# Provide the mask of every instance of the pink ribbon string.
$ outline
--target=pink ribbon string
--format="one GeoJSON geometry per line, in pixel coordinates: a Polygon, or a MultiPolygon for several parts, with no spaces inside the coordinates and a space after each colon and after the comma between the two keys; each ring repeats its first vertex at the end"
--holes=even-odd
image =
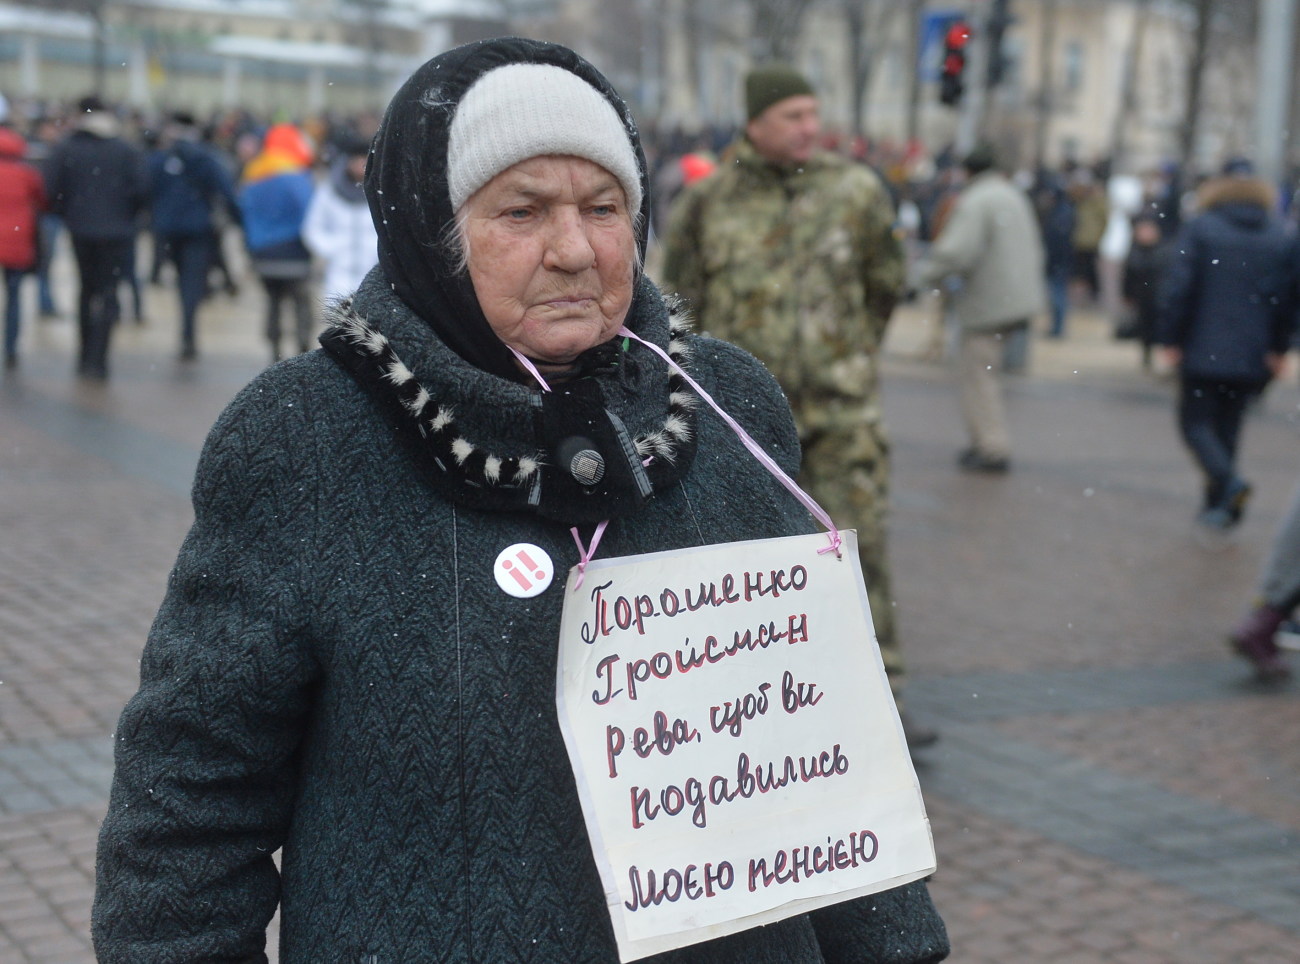
{"type": "Polygon", "coordinates": [[[600,541],[610,521],[605,519],[596,526],[589,546],[584,546],[577,527],[572,527],[570,531],[579,551],[579,561],[577,565],[578,574],[574,584],[574,590],[579,589],[583,582],[586,567],[594,556],[600,541]]]}
{"type": "MultiPolygon", "coordinates": [[[[829,544],[818,553],[834,552],[840,558],[842,541],[838,529],[827,512],[782,469],[733,417],[728,414],[704,389],[661,348],[645,340],[624,326],[618,333],[643,345],[659,356],[670,368],[686,380],[700,397],[704,399],[733,431],[756,460],[784,486],[827,530],[829,544]]],[[[589,545],[584,545],[577,527],[571,527],[570,531],[579,551],[578,573],[574,586],[575,590],[581,587],[587,566],[595,554],[610,520],[604,520],[597,525],[589,545]]],[[[544,392],[550,392],[551,388],[532,361],[512,347],[507,346],[524,369],[530,373],[544,392]]]]}
{"type": "MultiPolygon", "coordinates": [[[[589,546],[584,546],[578,527],[571,527],[570,531],[579,551],[578,573],[574,586],[575,590],[581,587],[585,576],[585,569],[595,554],[601,539],[610,521],[605,519],[596,526],[589,546]]],[[[529,359],[511,346],[507,346],[518,361],[536,380],[543,392],[551,392],[551,387],[529,359]]]]}
{"type": "Polygon", "coordinates": [[[830,545],[819,551],[820,555],[832,551],[840,558],[842,541],[838,529],[827,512],[786,473],[738,423],[684,370],[660,347],[643,339],[624,326],[619,333],[644,345],[663,359],[671,369],[684,378],[699,396],[707,402],[736,434],[753,456],[826,528],[830,545]]]}
{"type": "Polygon", "coordinates": [[[522,367],[532,375],[539,385],[543,392],[551,392],[550,387],[531,360],[511,346],[507,345],[507,347],[522,367]]]}

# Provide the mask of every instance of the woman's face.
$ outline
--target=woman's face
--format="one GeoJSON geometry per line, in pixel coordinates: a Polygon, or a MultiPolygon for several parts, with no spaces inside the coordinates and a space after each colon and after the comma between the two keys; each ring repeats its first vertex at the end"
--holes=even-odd
{"type": "Polygon", "coordinates": [[[568,365],[583,351],[609,340],[622,326],[632,299],[635,260],[634,213],[628,210],[624,192],[615,176],[589,160],[568,156],[541,156],[522,161],[500,173],[466,201],[463,211],[470,277],[486,320],[502,342],[535,361],[560,367],[568,365]]]}

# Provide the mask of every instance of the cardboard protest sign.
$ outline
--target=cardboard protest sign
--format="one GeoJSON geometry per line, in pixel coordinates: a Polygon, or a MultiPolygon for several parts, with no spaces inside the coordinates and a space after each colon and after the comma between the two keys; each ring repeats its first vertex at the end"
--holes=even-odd
{"type": "Polygon", "coordinates": [[[591,562],[579,590],[570,572],[562,621],[557,686],[559,715],[623,962],[717,937],[928,876],[936,866],[929,824],[875,641],[853,532],[845,531],[842,557],[819,553],[827,539],[816,535],[728,544],[591,562]]]}

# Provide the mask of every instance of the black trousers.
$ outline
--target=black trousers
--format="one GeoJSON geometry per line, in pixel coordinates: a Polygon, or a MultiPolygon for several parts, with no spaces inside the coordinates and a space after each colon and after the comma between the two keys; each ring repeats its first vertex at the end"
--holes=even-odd
{"type": "Polygon", "coordinates": [[[207,292],[207,275],[212,262],[212,235],[206,232],[193,235],[159,235],[158,240],[162,246],[164,257],[172,261],[176,269],[178,290],[181,308],[181,344],[183,349],[194,349],[196,340],[196,318],[198,309],[207,292]]]}
{"type": "Polygon", "coordinates": [[[310,349],[312,338],[312,330],[315,322],[314,307],[307,277],[295,278],[268,277],[263,276],[261,280],[267,295],[266,333],[272,347],[272,354],[275,359],[280,358],[280,344],[282,336],[282,307],[287,302],[292,309],[295,333],[299,352],[310,349]]]}
{"type": "Polygon", "coordinates": [[[1221,502],[1230,483],[1237,477],[1236,458],[1242,425],[1248,407],[1267,384],[1262,381],[1226,381],[1194,377],[1183,377],[1178,407],[1178,424],[1184,441],[1206,478],[1206,508],[1213,507],[1221,502]]]}
{"type": "Polygon", "coordinates": [[[107,361],[111,332],[120,315],[117,289],[130,264],[134,239],[91,239],[73,234],[72,243],[80,281],[78,305],[78,320],[80,336],[80,350],[77,370],[81,374],[102,378],[107,376],[107,361]]]}

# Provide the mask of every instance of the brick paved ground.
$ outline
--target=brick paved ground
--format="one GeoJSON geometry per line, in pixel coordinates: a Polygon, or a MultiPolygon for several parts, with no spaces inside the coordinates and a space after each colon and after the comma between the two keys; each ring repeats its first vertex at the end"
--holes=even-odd
{"type": "MultiPolygon", "coordinates": [[[[1258,490],[1247,521],[1229,544],[1206,546],[1192,536],[1197,481],[1173,433],[1169,382],[1138,372],[1133,349],[1110,342],[1098,318],[1082,314],[1066,342],[1037,344],[1031,372],[1009,383],[1017,465],[1008,478],[969,478],[952,468],[962,440],[947,371],[918,357],[929,340],[922,307],[911,307],[896,322],[886,360],[886,408],[895,443],[894,555],[902,631],[913,673],[907,696],[911,711],[938,725],[944,737],[919,764],[941,863],[933,887],[962,964],[1034,962],[1157,964],[1294,961],[1300,932],[1300,686],[1259,689],[1223,646],[1222,635],[1246,601],[1263,552],[1295,482],[1299,395],[1293,378],[1276,386],[1248,428],[1243,461],[1258,490]]],[[[150,289],[147,325],[122,328],[110,385],[94,389],[70,378],[71,323],[27,324],[23,368],[0,385],[0,961],[82,964],[92,960],[87,934],[96,828],[105,807],[114,720],[135,684],[138,653],[190,514],[185,495],[202,434],[224,403],[263,363],[255,292],[211,303],[203,319],[205,355],[196,367],[174,362],[173,295],[150,289]]]]}

